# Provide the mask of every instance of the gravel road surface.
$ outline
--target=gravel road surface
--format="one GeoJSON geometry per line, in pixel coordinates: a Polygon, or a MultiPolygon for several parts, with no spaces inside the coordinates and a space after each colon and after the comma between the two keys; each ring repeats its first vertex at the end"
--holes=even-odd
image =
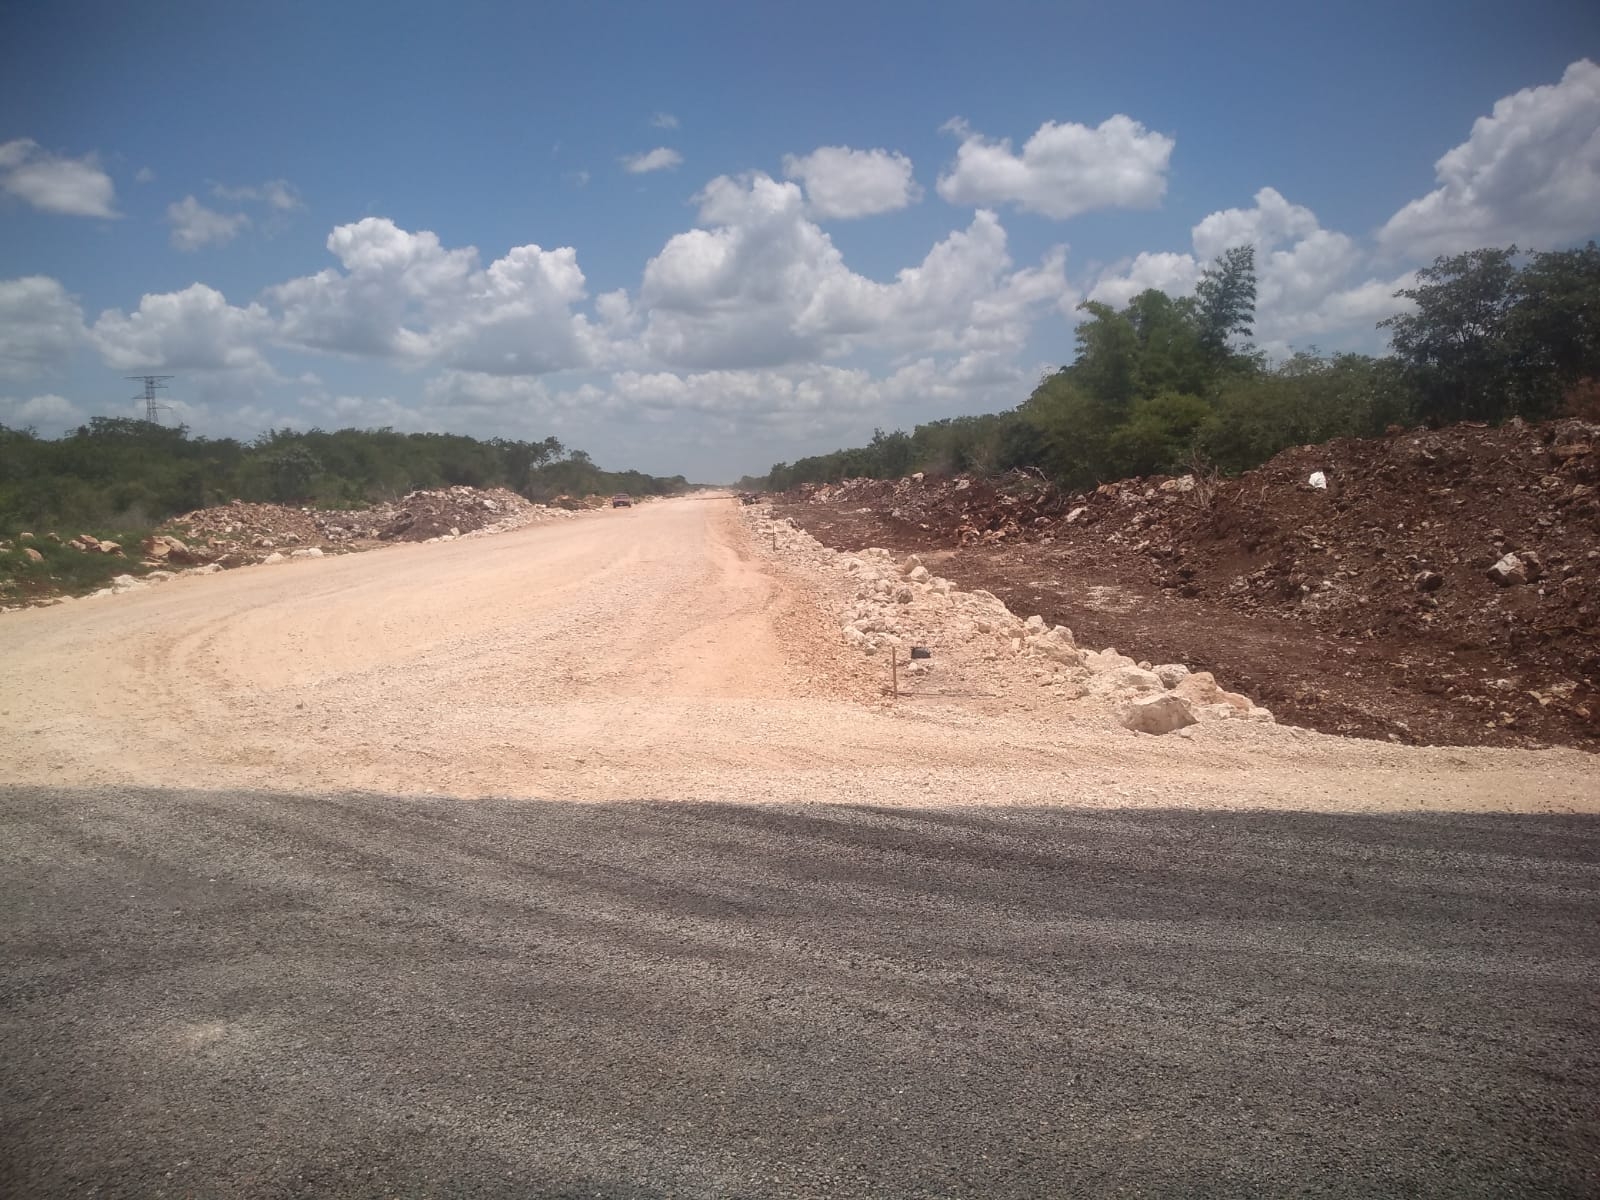
{"type": "Polygon", "coordinates": [[[1600,776],[1581,752],[1411,748],[1229,722],[1187,742],[1056,717],[1037,691],[886,705],[874,663],[841,645],[826,580],[753,543],[729,502],[688,499],[463,542],[256,568],[0,618],[0,1196],[496,1196],[1595,1195],[1600,1187],[1600,776]]]}
{"type": "Polygon", "coordinates": [[[0,796],[5,946],[1,1191],[8,1195],[1023,1196],[1084,1194],[1593,1195],[1600,1186],[1599,822],[1592,818],[686,804],[594,805],[263,793],[21,789],[0,796]]]}

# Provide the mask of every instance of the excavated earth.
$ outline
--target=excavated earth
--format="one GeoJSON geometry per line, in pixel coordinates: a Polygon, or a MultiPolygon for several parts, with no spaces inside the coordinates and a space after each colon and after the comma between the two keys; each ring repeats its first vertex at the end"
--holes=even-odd
{"type": "Polygon", "coordinates": [[[960,586],[991,591],[1014,609],[1069,627],[1086,644],[1137,648],[1140,657],[1183,661],[1271,709],[1280,721],[1323,731],[1418,744],[1600,747],[1600,425],[1568,419],[1541,425],[1463,426],[1292,449],[1235,480],[1196,477],[1135,479],[1072,495],[1023,473],[999,479],[854,480],[785,496],[777,510],[833,548],[876,545],[911,553],[960,586]],[[1509,580],[1491,577],[1508,554],[1517,556],[1509,580]]]}

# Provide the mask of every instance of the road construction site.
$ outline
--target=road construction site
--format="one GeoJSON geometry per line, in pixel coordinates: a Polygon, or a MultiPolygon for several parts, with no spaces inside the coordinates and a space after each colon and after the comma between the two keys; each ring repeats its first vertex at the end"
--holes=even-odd
{"type": "Polygon", "coordinates": [[[1599,1045],[1600,771],[1576,747],[1430,746],[1341,737],[1294,726],[1219,663],[1105,643],[946,577],[907,550],[824,547],[789,514],[710,494],[355,555],[291,558],[0,615],[0,899],[7,912],[1,1182],[11,1194],[1038,1195],[1041,1191],[1580,1194],[1600,1186],[1599,1045]]]}

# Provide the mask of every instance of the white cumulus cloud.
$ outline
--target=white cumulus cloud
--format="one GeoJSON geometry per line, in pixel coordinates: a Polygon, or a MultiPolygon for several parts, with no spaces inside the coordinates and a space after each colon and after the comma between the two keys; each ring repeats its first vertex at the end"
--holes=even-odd
{"type": "Polygon", "coordinates": [[[1439,187],[1396,212],[1379,233],[1380,244],[1389,252],[1419,260],[1479,247],[1515,243],[1529,248],[1552,249],[1600,233],[1600,65],[1586,59],[1571,63],[1557,84],[1524,89],[1497,101],[1491,114],[1475,121],[1468,140],[1447,152],[1435,164],[1439,187]]]}
{"type": "Polygon", "coordinates": [[[494,374],[536,374],[586,365],[597,353],[601,334],[572,307],[585,298],[585,280],[572,248],[547,250],[533,244],[520,246],[482,269],[475,247],[446,249],[432,231],[408,232],[386,218],[369,218],[334,228],[326,244],[342,265],[267,289],[267,303],[278,313],[277,338],[295,347],[419,365],[433,363],[494,374]]]}
{"type": "Polygon", "coordinates": [[[683,157],[677,150],[665,147],[659,147],[646,152],[621,158],[624,169],[630,173],[639,174],[675,168],[683,162],[683,157]]]}
{"type": "Polygon", "coordinates": [[[674,236],[646,266],[637,304],[645,319],[643,348],[657,363],[691,369],[772,367],[833,359],[858,350],[898,353],[1020,344],[1037,310],[1055,303],[1066,290],[1064,250],[1054,249],[1038,267],[1016,271],[1007,252],[1005,232],[994,213],[980,210],[967,230],[955,231],[933,247],[920,264],[899,271],[892,283],[879,282],[851,271],[828,235],[810,219],[799,186],[756,173],[741,179],[717,177],[700,193],[700,227],[674,236]]]}
{"type": "Polygon", "coordinates": [[[188,195],[183,200],[169,205],[166,214],[171,230],[170,239],[173,246],[181,251],[192,252],[209,245],[225,245],[251,224],[250,218],[244,213],[226,214],[207,208],[192,195],[188,195]]]}
{"type": "Polygon", "coordinates": [[[143,295],[136,311],[106,310],[96,321],[92,330],[93,342],[108,365],[119,370],[191,369],[202,370],[267,370],[259,348],[272,329],[267,311],[256,303],[242,308],[230,305],[221,292],[198,282],[180,292],[143,295]]]}
{"type": "Polygon", "coordinates": [[[914,181],[912,161],[905,155],[881,149],[858,150],[842,146],[824,146],[805,156],[786,155],[783,162],[785,176],[802,182],[812,214],[823,219],[850,219],[902,209],[921,200],[922,190],[914,181]]]}
{"type": "Polygon", "coordinates": [[[951,204],[992,206],[1009,203],[1031,212],[1060,219],[1103,208],[1153,208],[1165,194],[1168,165],[1175,142],[1171,137],[1149,130],[1128,115],[1116,114],[1095,127],[1074,123],[1045,122],[1026,142],[1020,154],[1014,152],[1010,139],[991,140],[956,119],[945,127],[961,138],[954,165],[937,180],[938,193],[951,204]]]}
{"type": "Polygon", "coordinates": [[[114,186],[112,180],[99,166],[93,155],[76,158],[57,155],[45,150],[31,139],[19,139],[0,145],[0,190],[25,202],[40,211],[64,215],[109,218],[119,217],[114,208],[114,186]]]}
{"type": "Polygon", "coordinates": [[[77,302],[57,280],[43,275],[0,280],[0,378],[26,379],[60,367],[85,337],[83,314],[77,302]]]}

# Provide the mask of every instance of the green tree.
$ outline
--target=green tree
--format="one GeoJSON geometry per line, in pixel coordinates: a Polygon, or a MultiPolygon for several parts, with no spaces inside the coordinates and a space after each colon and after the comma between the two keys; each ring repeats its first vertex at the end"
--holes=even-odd
{"type": "Polygon", "coordinates": [[[1090,316],[1077,327],[1078,354],[1069,370],[1075,382],[1111,416],[1121,416],[1131,405],[1139,392],[1142,346],[1138,331],[1127,313],[1120,313],[1102,302],[1084,301],[1078,307],[1090,316]]]}
{"type": "Polygon", "coordinates": [[[277,503],[293,503],[306,499],[311,493],[313,483],[322,468],[315,456],[302,446],[291,445],[275,451],[265,460],[271,489],[271,498],[277,503]]]}
{"type": "Polygon", "coordinates": [[[1555,411],[1566,392],[1585,379],[1600,379],[1600,248],[1592,241],[1580,249],[1534,254],[1515,279],[1506,336],[1517,366],[1514,382],[1520,412],[1526,415],[1546,415],[1555,411]]]}
{"type": "Polygon", "coordinates": [[[1411,301],[1414,308],[1379,322],[1379,328],[1389,328],[1394,352],[1409,371],[1418,392],[1419,416],[1436,424],[1472,419],[1497,420],[1516,412],[1513,378],[1518,356],[1511,339],[1508,319],[1516,298],[1516,246],[1500,249],[1486,248],[1437,259],[1419,272],[1416,286],[1395,292],[1396,297],[1411,301]]]}
{"type": "Polygon", "coordinates": [[[1230,341],[1235,338],[1247,340],[1252,336],[1257,294],[1254,245],[1244,245],[1224,250],[1203,273],[1196,287],[1195,300],[1200,342],[1215,363],[1225,361],[1230,353],[1230,341]]]}
{"type": "Polygon", "coordinates": [[[1113,431],[1107,439],[1105,467],[1112,476],[1125,476],[1176,473],[1190,454],[1196,433],[1212,415],[1211,407],[1197,396],[1173,392],[1166,392],[1137,401],[1128,420],[1113,431]]]}

